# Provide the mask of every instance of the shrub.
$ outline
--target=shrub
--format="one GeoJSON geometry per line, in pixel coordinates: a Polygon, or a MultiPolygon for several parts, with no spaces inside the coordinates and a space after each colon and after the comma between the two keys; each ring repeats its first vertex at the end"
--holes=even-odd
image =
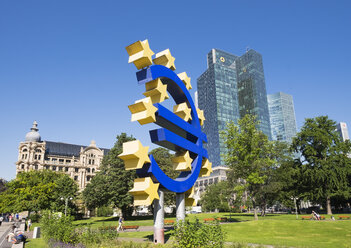
{"type": "Polygon", "coordinates": [[[33,213],[35,214],[30,214],[30,217],[29,218],[31,219],[32,223],[38,223],[40,221],[41,215],[38,213],[33,213]]]}
{"type": "Polygon", "coordinates": [[[50,238],[51,239],[55,241],[61,241],[65,243],[69,243],[73,244],[77,243],[77,238],[74,231],[73,218],[74,217],[68,216],[63,216],[62,214],[58,213],[53,213],[49,211],[45,211],[42,216],[42,217],[40,221],[42,229],[43,238],[48,242],[50,238]]]}
{"type": "Polygon", "coordinates": [[[219,248],[224,247],[224,233],[221,227],[217,221],[215,224],[202,224],[197,220],[194,222],[190,222],[188,221],[184,222],[180,222],[175,225],[174,231],[174,235],[176,242],[175,247],[188,248],[199,247],[210,248],[219,248]]]}
{"type": "Polygon", "coordinates": [[[97,229],[93,229],[89,228],[82,229],[78,232],[80,232],[79,236],[80,242],[87,246],[100,244],[106,241],[110,241],[117,239],[118,235],[117,230],[116,232],[116,227],[113,228],[105,227],[97,229]]]}

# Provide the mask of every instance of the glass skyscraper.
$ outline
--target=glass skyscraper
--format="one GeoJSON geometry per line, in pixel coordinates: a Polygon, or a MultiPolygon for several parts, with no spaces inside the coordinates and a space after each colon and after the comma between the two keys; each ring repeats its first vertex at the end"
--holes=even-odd
{"type": "Polygon", "coordinates": [[[227,151],[224,142],[219,133],[225,130],[226,124],[231,121],[237,123],[238,119],[249,113],[257,116],[261,123],[260,128],[269,138],[271,137],[267,99],[264,76],[262,61],[262,56],[254,50],[250,50],[240,57],[217,49],[212,49],[207,56],[207,61],[208,69],[197,79],[198,97],[198,102],[199,108],[204,110],[206,121],[204,122],[203,131],[207,134],[208,142],[205,146],[208,151],[210,160],[214,166],[225,165],[222,155],[227,151]]]}
{"type": "Polygon", "coordinates": [[[269,109],[270,119],[272,134],[272,139],[274,140],[285,141],[291,143],[292,139],[297,133],[295,113],[294,109],[293,98],[291,95],[279,92],[275,94],[271,94],[267,96],[269,109]]]}

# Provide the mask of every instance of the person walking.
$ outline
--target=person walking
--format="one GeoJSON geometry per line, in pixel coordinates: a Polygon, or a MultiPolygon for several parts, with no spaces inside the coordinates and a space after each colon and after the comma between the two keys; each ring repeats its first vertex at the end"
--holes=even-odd
{"type": "Polygon", "coordinates": [[[31,221],[31,219],[28,219],[27,226],[27,231],[30,231],[30,228],[32,224],[31,221]]]}
{"type": "Polygon", "coordinates": [[[3,216],[0,216],[0,226],[1,226],[4,219],[3,216]]]}
{"type": "Polygon", "coordinates": [[[122,225],[123,221],[123,217],[121,215],[118,222],[119,222],[119,225],[117,229],[117,232],[120,231],[124,230],[123,229],[122,225]]]}

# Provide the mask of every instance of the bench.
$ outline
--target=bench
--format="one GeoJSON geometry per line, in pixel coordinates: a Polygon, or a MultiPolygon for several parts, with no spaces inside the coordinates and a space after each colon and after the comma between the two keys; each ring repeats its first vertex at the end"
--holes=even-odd
{"type": "Polygon", "coordinates": [[[307,219],[309,220],[312,219],[312,216],[301,216],[301,218],[302,220],[307,219]]]}
{"type": "Polygon", "coordinates": [[[222,218],[217,218],[218,221],[223,222],[227,222],[228,221],[226,217],[220,217],[222,218]]]}
{"type": "Polygon", "coordinates": [[[205,224],[207,222],[212,222],[216,220],[213,218],[207,218],[205,219],[204,220],[205,224]]]}
{"type": "Polygon", "coordinates": [[[350,216],[338,216],[340,220],[341,219],[350,219],[350,216]]]}
{"type": "Polygon", "coordinates": [[[129,230],[133,229],[138,230],[139,228],[139,226],[137,225],[133,225],[135,226],[122,226],[122,230],[124,231],[125,230],[129,230]]]}
{"type": "Polygon", "coordinates": [[[173,225],[174,224],[174,220],[164,220],[164,224],[167,225],[173,225]]]}

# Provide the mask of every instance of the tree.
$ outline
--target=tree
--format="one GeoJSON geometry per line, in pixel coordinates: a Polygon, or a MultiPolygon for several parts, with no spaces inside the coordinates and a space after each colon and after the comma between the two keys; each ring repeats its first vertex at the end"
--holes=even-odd
{"type": "Polygon", "coordinates": [[[34,171],[19,173],[16,178],[8,183],[6,191],[2,192],[0,195],[0,212],[40,211],[46,209],[52,209],[53,207],[52,203],[56,202],[60,204],[55,206],[64,206],[64,202],[60,201],[62,191],[68,193],[73,197],[77,195],[78,187],[72,179],[66,174],[46,170],[44,171],[34,171]]]}
{"type": "Polygon", "coordinates": [[[348,141],[342,142],[340,137],[336,130],[336,123],[327,116],[322,116],[314,118],[307,118],[301,130],[293,140],[292,147],[294,151],[302,155],[297,161],[303,173],[305,186],[308,190],[308,195],[311,200],[326,206],[327,214],[332,214],[331,207],[331,197],[341,197],[345,198],[350,196],[350,184],[351,160],[348,156],[351,151],[351,143],[348,141]]]}
{"type": "Polygon", "coordinates": [[[227,124],[227,128],[224,133],[225,142],[227,150],[225,157],[225,162],[229,167],[228,180],[238,188],[238,184],[245,190],[254,207],[254,214],[255,220],[258,220],[256,206],[258,207],[260,190],[267,181],[268,177],[268,173],[272,167],[276,165],[273,155],[274,153],[274,146],[272,142],[269,142],[268,137],[256,128],[258,124],[255,116],[250,115],[246,115],[238,121],[238,125],[236,125],[232,122],[227,124]]]}
{"type": "Polygon", "coordinates": [[[7,182],[5,179],[0,178],[0,193],[6,190],[6,186],[7,182]]]}
{"type": "Polygon", "coordinates": [[[128,141],[135,140],[132,136],[129,136],[125,133],[120,133],[122,134],[117,136],[117,140],[114,146],[104,158],[99,171],[87,186],[83,192],[83,199],[89,209],[110,205],[121,209],[123,216],[129,216],[131,213],[133,202],[133,197],[127,192],[133,188],[134,179],[136,175],[134,170],[125,171],[124,162],[117,156],[123,152],[123,143],[128,141]]]}
{"type": "Polygon", "coordinates": [[[207,187],[205,192],[203,196],[201,198],[201,204],[205,211],[216,211],[214,210],[223,211],[229,211],[229,204],[231,193],[230,189],[228,186],[228,182],[226,181],[222,181],[215,184],[213,184],[207,187]]]}
{"type": "MultiPolygon", "coordinates": [[[[154,149],[149,153],[152,154],[157,163],[164,173],[171,178],[174,179],[179,175],[179,172],[175,171],[173,167],[172,159],[174,155],[170,154],[169,150],[161,147],[159,148],[154,149]]],[[[175,205],[175,197],[176,197],[174,192],[165,191],[165,196],[164,200],[166,205],[170,206],[175,205]]]]}

